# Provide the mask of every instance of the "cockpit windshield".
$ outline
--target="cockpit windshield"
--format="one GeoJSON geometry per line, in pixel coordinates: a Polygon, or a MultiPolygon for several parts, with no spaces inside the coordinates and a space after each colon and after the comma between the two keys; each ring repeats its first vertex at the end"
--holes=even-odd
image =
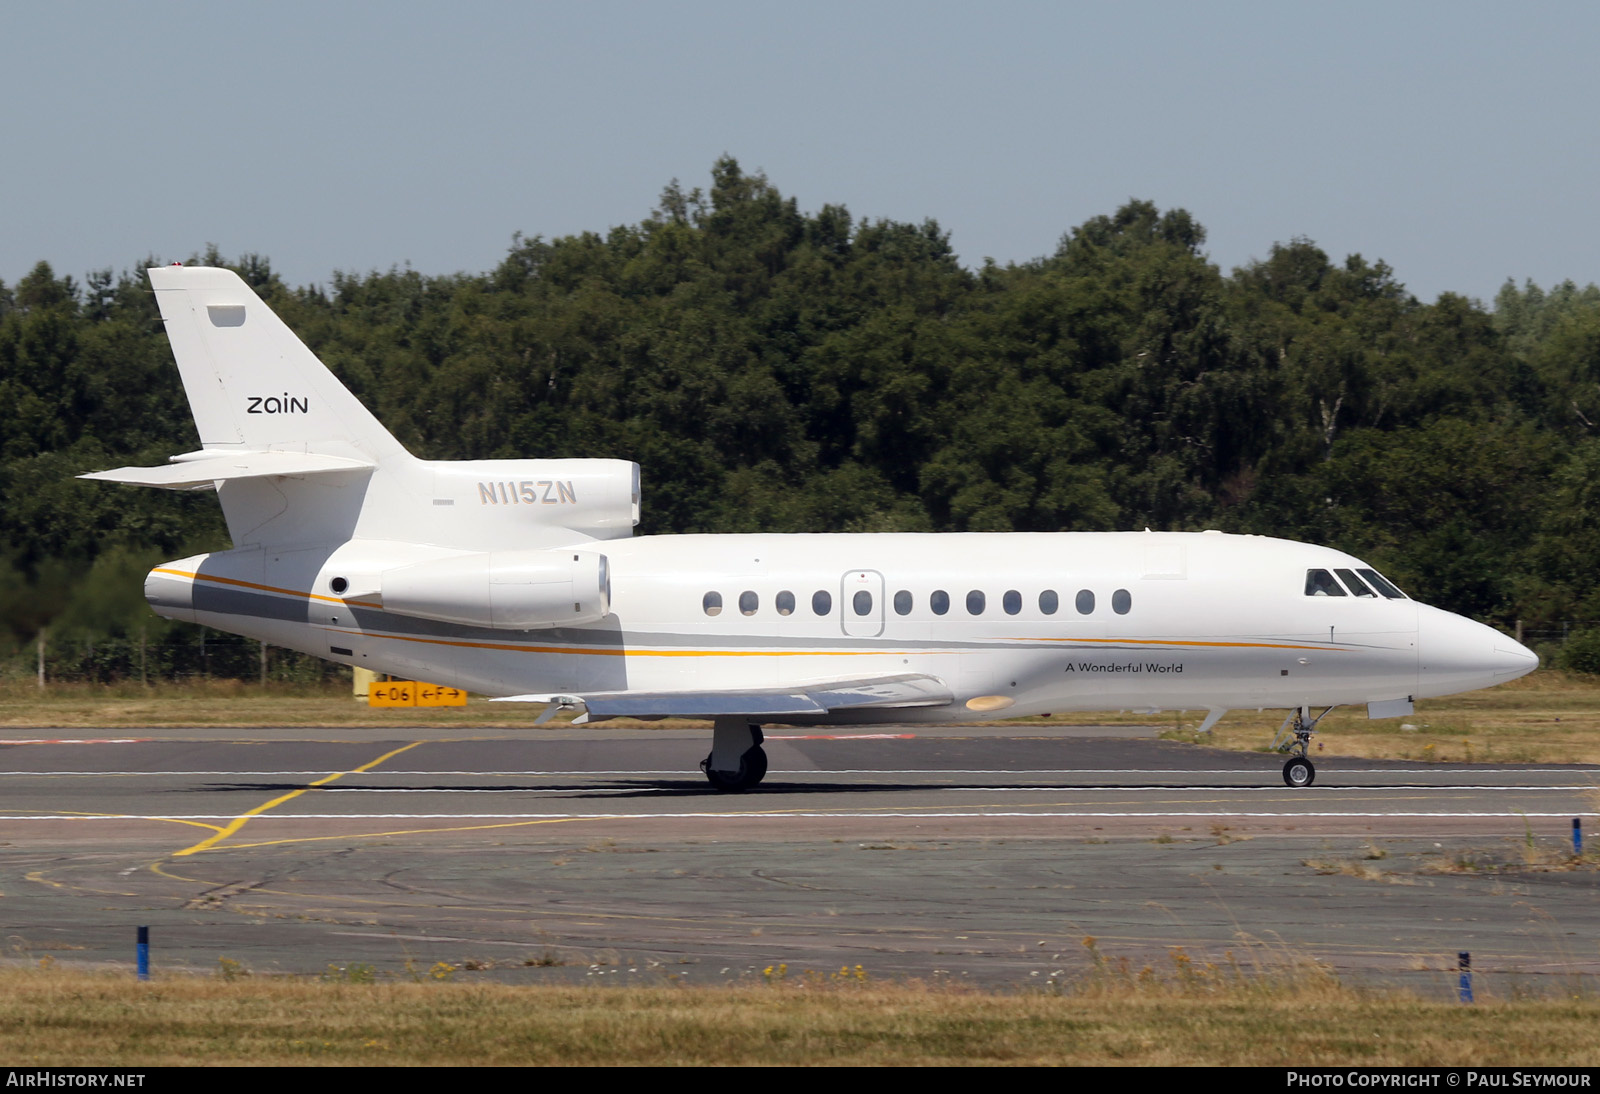
{"type": "Polygon", "coordinates": [[[1406,595],[1394,585],[1388,581],[1374,570],[1367,568],[1363,568],[1358,571],[1380,594],[1389,599],[1407,599],[1406,595]]]}
{"type": "Polygon", "coordinates": [[[1347,595],[1343,587],[1337,583],[1330,572],[1324,569],[1312,569],[1307,571],[1305,595],[1310,596],[1337,596],[1341,597],[1347,595]]]}
{"type": "Polygon", "coordinates": [[[1336,570],[1338,576],[1346,587],[1357,597],[1376,598],[1377,594],[1351,570],[1341,568],[1336,570]]]}
{"type": "Polygon", "coordinates": [[[1306,576],[1305,595],[1339,597],[1353,595],[1358,598],[1375,599],[1381,597],[1389,599],[1406,599],[1405,594],[1375,571],[1369,568],[1352,569],[1336,568],[1338,579],[1328,569],[1309,569],[1306,576]]]}

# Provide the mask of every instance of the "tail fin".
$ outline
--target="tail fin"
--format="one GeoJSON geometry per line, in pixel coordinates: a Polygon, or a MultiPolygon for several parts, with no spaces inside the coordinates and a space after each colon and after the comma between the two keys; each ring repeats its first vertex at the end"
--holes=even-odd
{"type": "Polygon", "coordinates": [[[235,272],[224,268],[171,266],[148,271],[204,449],[295,451],[362,458],[378,463],[407,454],[402,446],[235,272]]]}
{"type": "Polygon", "coordinates": [[[412,456],[234,272],[221,268],[169,267],[149,271],[204,450],[175,456],[167,466],[122,468],[80,476],[89,479],[172,489],[216,488],[235,548],[335,545],[356,537],[479,552],[517,550],[629,536],[639,519],[639,467],[616,459],[422,461],[412,456]]]}

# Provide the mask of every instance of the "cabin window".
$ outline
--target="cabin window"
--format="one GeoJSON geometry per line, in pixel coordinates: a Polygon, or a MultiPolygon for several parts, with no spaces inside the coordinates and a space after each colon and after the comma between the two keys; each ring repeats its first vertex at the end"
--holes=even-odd
{"type": "Polygon", "coordinates": [[[707,592],[703,598],[703,608],[706,615],[711,616],[715,616],[719,615],[722,609],[722,599],[720,593],[716,592],[707,592]]]}
{"type": "Polygon", "coordinates": [[[984,614],[986,606],[986,598],[984,592],[977,590],[971,590],[966,597],[966,609],[970,615],[977,616],[984,614]]]}
{"type": "Polygon", "coordinates": [[[948,593],[943,590],[936,590],[930,596],[930,607],[934,614],[942,616],[948,612],[950,607],[950,599],[948,593]]]}
{"type": "Polygon", "coordinates": [[[1082,615],[1091,615],[1095,609],[1095,594],[1089,590],[1080,590],[1074,599],[1077,612],[1082,615]]]}
{"type": "Polygon", "coordinates": [[[871,614],[873,607],[873,597],[870,591],[860,590],[853,595],[852,602],[854,613],[859,617],[865,617],[871,614]]]}
{"type": "Polygon", "coordinates": [[[1015,590],[1010,590],[1003,595],[1003,609],[1007,615],[1018,615],[1022,606],[1022,598],[1020,592],[1015,590]]]}
{"type": "Polygon", "coordinates": [[[908,591],[903,590],[896,592],[893,601],[894,609],[897,614],[903,616],[907,615],[912,611],[914,604],[913,595],[908,591]]]}
{"type": "Polygon", "coordinates": [[[779,616],[787,616],[793,613],[795,609],[795,595],[789,591],[780,591],[775,598],[775,607],[779,616]]]}
{"type": "Polygon", "coordinates": [[[1307,573],[1305,589],[1305,596],[1335,596],[1342,597],[1347,595],[1344,589],[1339,585],[1330,572],[1324,569],[1309,569],[1307,573]]]}
{"type": "Polygon", "coordinates": [[[1386,598],[1393,599],[1406,599],[1405,594],[1375,571],[1369,568],[1365,568],[1357,571],[1380,593],[1386,598]]]}
{"type": "Polygon", "coordinates": [[[759,606],[759,597],[754,591],[746,591],[741,594],[739,601],[739,608],[742,615],[749,616],[756,614],[759,606]]]}
{"type": "Polygon", "coordinates": [[[1046,590],[1040,593],[1038,601],[1041,613],[1048,616],[1056,614],[1059,608],[1059,598],[1057,592],[1053,590],[1046,590]]]}
{"type": "Polygon", "coordinates": [[[1112,603],[1113,612],[1120,615],[1127,615],[1131,608],[1131,595],[1127,589],[1120,589],[1113,592],[1112,603]]]}
{"type": "Polygon", "coordinates": [[[819,590],[812,596],[812,610],[818,616],[827,616],[831,611],[832,601],[831,594],[825,590],[819,590]]]}
{"type": "Polygon", "coordinates": [[[1356,597],[1377,599],[1377,594],[1351,570],[1340,568],[1335,571],[1344,584],[1356,597]]]}

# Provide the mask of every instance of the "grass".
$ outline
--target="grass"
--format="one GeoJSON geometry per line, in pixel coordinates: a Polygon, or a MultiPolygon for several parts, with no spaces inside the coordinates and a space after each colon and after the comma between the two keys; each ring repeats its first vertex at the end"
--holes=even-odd
{"type": "MultiPolygon", "coordinates": [[[[415,727],[537,730],[532,724],[541,707],[523,704],[497,704],[475,696],[464,708],[372,709],[354,701],[345,686],[262,685],[223,680],[154,685],[53,684],[42,690],[27,680],[0,683],[0,727],[98,729],[183,726],[206,727],[347,727],[380,729],[400,725],[415,727]]],[[[1408,761],[1442,761],[1600,764],[1600,678],[1543,670],[1492,689],[1419,702],[1414,717],[1369,722],[1362,708],[1337,709],[1320,723],[1312,756],[1364,757],[1408,761]]],[[[1204,738],[1193,731],[1203,712],[1159,715],[1093,713],[1011,720],[1015,726],[1112,724],[1165,726],[1162,736],[1240,751],[1263,750],[1274,736],[1285,712],[1234,711],[1204,738]]],[[[649,722],[615,721],[605,725],[674,728],[708,723],[669,719],[649,722]]],[[[549,723],[550,730],[566,727],[564,716],[549,723]]]]}
{"type": "MultiPolygon", "coordinates": [[[[1341,756],[1408,761],[1600,764],[1600,679],[1552,670],[1542,670],[1492,689],[1418,702],[1413,717],[1368,721],[1363,708],[1340,708],[1322,720],[1313,739],[1312,758],[1341,756]]],[[[1233,711],[1206,738],[1192,732],[1199,718],[1168,715],[1171,727],[1162,736],[1241,751],[1264,750],[1276,732],[1286,711],[1233,711]]]]}
{"type": "Polygon", "coordinates": [[[1577,993],[1565,998],[1486,1000],[1469,1007],[1398,992],[1375,994],[1351,989],[1315,967],[1268,972],[1200,964],[1175,949],[1171,969],[1158,973],[1101,958],[1084,981],[1047,991],[1005,995],[923,983],[881,984],[859,974],[801,974],[731,987],[523,987],[419,977],[404,981],[259,978],[240,973],[139,983],[127,975],[26,967],[0,970],[0,1056],[12,1066],[315,1065],[864,1065],[959,1064],[1413,1066],[1596,1065],[1600,1055],[1593,1031],[1600,1018],[1600,1000],[1577,993]]]}

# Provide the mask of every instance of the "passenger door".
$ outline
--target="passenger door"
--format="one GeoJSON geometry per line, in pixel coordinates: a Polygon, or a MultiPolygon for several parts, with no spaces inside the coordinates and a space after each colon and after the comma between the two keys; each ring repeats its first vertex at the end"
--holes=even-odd
{"type": "Polygon", "coordinates": [[[854,637],[875,637],[883,634],[885,623],[885,580],[880,572],[873,570],[851,570],[842,576],[840,590],[840,605],[843,634],[854,637]]]}

